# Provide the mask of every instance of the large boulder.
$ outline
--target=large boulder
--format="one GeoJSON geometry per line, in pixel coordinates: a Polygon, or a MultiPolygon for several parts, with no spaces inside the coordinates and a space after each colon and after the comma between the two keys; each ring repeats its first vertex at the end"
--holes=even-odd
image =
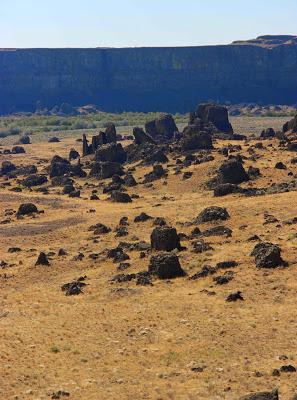
{"type": "Polygon", "coordinates": [[[113,123],[108,123],[106,126],[105,133],[104,131],[105,137],[104,136],[105,144],[110,143],[116,143],[117,139],[116,127],[115,126],[113,123]]]}
{"type": "Polygon", "coordinates": [[[13,154],[21,154],[26,153],[25,149],[23,148],[25,147],[19,146],[13,146],[11,152],[13,154]]]}
{"type": "Polygon", "coordinates": [[[107,162],[107,161],[112,162],[116,162],[122,164],[126,162],[127,158],[127,154],[120,143],[111,143],[102,146],[98,148],[95,154],[95,159],[96,161],[107,162]]]}
{"type": "Polygon", "coordinates": [[[146,143],[156,144],[155,140],[141,128],[137,127],[136,126],[133,130],[134,142],[136,145],[140,145],[146,143]]]}
{"type": "Polygon", "coordinates": [[[270,392],[261,392],[247,395],[240,398],[240,400],[279,400],[278,391],[277,389],[270,392]]]}
{"type": "Polygon", "coordinates": [[[81,156],[80,155],[76,150],[72,148],[71,150],[70,148],[69,155],[69,161],[77,159],[81,156]]]}
{"type": "Polygon", "coordinates": [[[51,178],[58,176],[62,176],[69,173],[70,171],[70,163],[68,160],[57,155],[55,155],[52,159],[49,168],[50,179],[51,178]]]}
{"type": "Polygon", "coordinates": [[[230,218],[228,211],[224,208],[216,206],[212,206],[205,209],[200,213],[196,219],[196,223],[203,223],[215,221],[219,220],[221,221],[226,220],[230,218]]]}
{"type": "Polygon", "coordinates": [[[101,179],[106,179],[110,178],[115,175],[123,175],[124,173],[123,169],[121,165],[121,164],[113,162],[94,162],[91,167],[90,171],[89,176],[94,177],[101,179]]]}
{"type": "Polygon", "coordinates": [[[23,145],[27,144],[31,144],[31,141],[30,136],[26,135],[24,135],[20,137],[16,144],[18,145],[19,144],[23,144],[23,145]]]}
{"type": "Polygon", "coordinates": [[[184,129],[181,141],[181,146],[183,151],[188,151],[206,149],[213,149],[212,139],[210,135],[206,132],[202,131],[200,131],[199,127],[195,125],[189,125],[184,129]]]}
{"type": "Polygon", "coordinates": [[[284,124],[283,128],[283,132],[286,133],[288,132],[297,133],[297,113],[294,118],[284,124]]]}
{"type": "Polygon", "coordinates": [[[181,246],[179,237],[175,228],[166,226],[159,226],[161,227],[157,227],[152,231],[151,236],[151,248],[156,250],[165,251],[171,251],[175,249],[181,250],[181,246]]]}
{"type": "Polygon", "coordinates": [[[150,121],[148,121],[145,125],[145,129],[146,133],[154,139],[161,142],[165,141],[170,140],[174,137],[174,133],[178,131],[178,129],[172,116],[172,115],[168,114],[164,114],[154,120],[150,121]]]}
{"type": "Polygon", "coordinates": [[[219,168],[218,173],[218,183],[220,183],[225,184],[223,183],[239,184],[241,183],[249,180],[249,177],[242,164],[242,163],[235,159],[231,159],[224,162],[223,163],[219,168]]]}
{"type": "Polygon", "coordinates": [[[264,130],[263,130],[260,135],[260,138],[265,139],[274,138],[276,135],[276,133],[274,129],[272,128],[268,128],[264,130]]]}
{"type": "Polygon", "coordinates": [[[276,268],[276,267],[285,265],[285,263],[281,256],[281,250],[278,245],[273,244],[268,242],[261,242],[256,245],[251,254],[251,255],[255,257],[256,266],[259,268],[276,268]]]}
{"type": "Polygon", "coordinates": [[[112,191],[111,195],[111,199],[113,202],[124,203],[131,203],[132,201],[131,196],[130,198],[129,194],[120,191],[114,190],[116,191],[112,191]]]}
{"type": "Polygon", "coordinates": [[[44,175],[36,174],[32,174],[34,175],[30,175],[21,181],[21,184],[26,187],[31,187],[38,186],[42,185],[47,182],[47,177],[44,175]]]}
{"type": "Polygon", "coordinates": [[[83,171],[80,163],[73,165],[66,159],[57,155],[55,156],[54,156],[49,167],[49,172],[50,178],[66,175],[72,174],[74,176],[81,177],[85,177],[86,173],[83,171]]]}
{"type": "Polygon", "coordinates": [[[32,203],[24,203],[20,205],[16,215],[17,215],[17,217],[25,215],[30,215],[34,213],[37,213],[38,211],[37,206],[32,203]]]}
{"type": "Polygon", "coordinates": [[[2,175],[6,175],[15,170],[16,170],[17,167],[12,162],[8,161],[3,161],[2,164],[1,169],[1,173],[2,175]]]}
{"type": "Polygon", "coordinates": [[[219,105],[213,104],[200,104],[195,112],[191,113],[190,120],[190,124],[199,124],[200,128],[208,126],[213,127],[216,131],[228,134],[233,134],[233,130],[232,126],[229,121],[228,116],[228,112],[227,108],[219,105]]]}
{"type": "Polygon", "coordinates": [[[148,272],[156,276],[161,279],[170,279],[187,275],[180,265],[178,257],[174,254],[170,253],[160,253],[162,254],[152,256],[150,260],[150,264],[148,270],[148,272]]]}

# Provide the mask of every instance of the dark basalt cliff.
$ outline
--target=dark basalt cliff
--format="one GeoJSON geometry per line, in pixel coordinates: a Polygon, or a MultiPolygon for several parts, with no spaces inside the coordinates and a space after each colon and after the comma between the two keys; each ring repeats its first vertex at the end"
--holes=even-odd
{"type": "Polygon", "coordinates": [[[221,102],[229,101],[233,103],[247,102],[289,104],[297,103],[297,42],[293,36],[291,41],[286,35],[286,42],[275,40],[271,46],[256,42],[238,42],[231,45],[175,48],[73,49],[0,49],[0,114],[21,110],[34,110],[37,101],[41,100],[48,107],[67,102],[75,106],[93,103],[107,111],[187,111],[195,106],[198,102],[211,100],[221,102]]]}

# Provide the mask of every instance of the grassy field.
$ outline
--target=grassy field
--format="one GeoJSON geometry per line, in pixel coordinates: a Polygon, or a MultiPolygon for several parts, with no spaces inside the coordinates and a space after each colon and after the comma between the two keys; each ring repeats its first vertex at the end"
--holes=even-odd
{"type": "MultiPolygon", "coordinates": [[[[94,134],[105,127],[108,122],[113,122],[116,126],[119,133],[124,135],[131,134],[134,126],[143,127],[146,121],[154,118],[161,113],[125,113],[119,114],[97,113],[84,116],[66,117],[42,116],[16,117],[0,117],[0,144],[11,144],[17,141],[18,137],[25,134],[29,134],[33,142],[41,142],[51,137],[56,136],[60,138],[73,137],[81,137],[83,133],[90,135],[94,134]]],[[[232,124],[236,133],[247,135],[259,135],[263,129],[270,127],[279,130],[290,117],[240,116],[229,118],[232,124]]],[[[188,114],[175,114],[174,118],[179,129],[182,130],[189,118],[188,114]]]]}

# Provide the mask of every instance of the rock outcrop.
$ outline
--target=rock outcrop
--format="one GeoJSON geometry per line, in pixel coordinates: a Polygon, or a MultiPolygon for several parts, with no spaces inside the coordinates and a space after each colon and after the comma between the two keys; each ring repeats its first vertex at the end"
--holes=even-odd
{"type": "Polygon", "coordinates": [[[169,48],[137,48],[115,49],[107,48],[83,49],[0,49],[0,113],[8,113],[14,111],[35,111],[38,99],[49,108],[66,102],[74,106],[86,104],[96,104],[98,108],[108,111],[155,111],[166,110],[170,112],[186,112],[194,107],[196,103],[214,99],[219,102],[246,103],[256,102],[282,104],[296,104],[297,82],[297,53],[296,36],[259,38],[252,42],[241,42],[230,45],[169,48]]]}

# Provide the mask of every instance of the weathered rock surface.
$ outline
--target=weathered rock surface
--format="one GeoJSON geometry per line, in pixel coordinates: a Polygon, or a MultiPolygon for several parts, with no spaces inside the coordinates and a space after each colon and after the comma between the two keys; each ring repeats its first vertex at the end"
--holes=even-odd
{"type": "MultiPolygon", "coordinates": [[[[107,111],[142,111],[165,110],[186,112],[194,106],[194,102],[212,98],[235,103],[257,102],[281,104],[292,104],[296,103],[297,81],[297,45],[291,36],[292,45],[287,45],[280,39],[277,46],[262,46],[260,39],[248,47],[238,44],[219,46],[212,46],[168,48],[86,49],[6,49],[0,50],[0,70],[4,71],[6,78],[0,81],[0,113],[7,113],[13,109],[34,111],[37,98],[49,107],[61,104],[61,99],[73,105],[90,104],[98,104],[107,111]]],[[[278,37],[273,36],[274,42],[278,37]]]]}

